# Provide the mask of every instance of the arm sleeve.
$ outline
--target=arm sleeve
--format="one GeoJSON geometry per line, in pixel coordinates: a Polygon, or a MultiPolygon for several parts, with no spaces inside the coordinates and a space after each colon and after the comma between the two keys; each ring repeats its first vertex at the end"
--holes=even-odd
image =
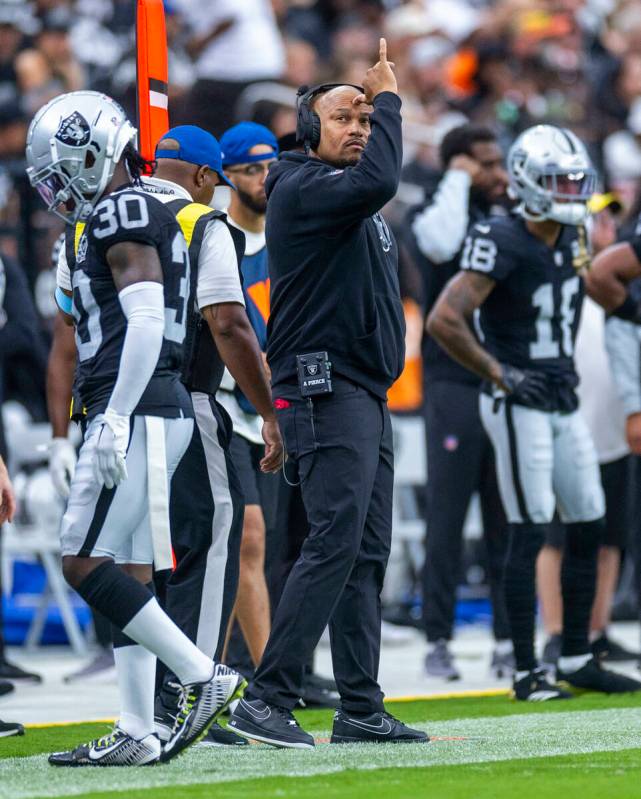
{"type": "Polygon", "coordinates": [[[201,247],[198,264],[197,293],[197,300],[198,308],[202,309],[210,305],[233,302],[245,305],[240,278],[236,251],[232,237],[225,223],[220,220],[214,220],[207,225],[201,247]]]}
{"type": "Polygon", "coordinates": [[[314,215],[317,219],[324,218],[333,226],[352,224],[355,220],[367,218],[379,210],[395,196],[398,187],[402,162],[402,123],[400,111],[401,99],[393,92],[384,92],[374,97],[374,112],[370,115],[371,133],[358,163],[354,166],[329,171],[316,169],[304,169],[298,184],[298,204],[303,213],[314,215]]]}
{"type": "Polygon", "coordinates": [[[109,401],[108,408],[121,415],[130,416],[137,405],[155,370],[162,346],[164,327],[164,293],[162,284],[149,281],[143,281],[131,285],[123,289],[118,295],[122,310],[127,320],[127,328],[123,345],[116,382],[109,401]]]}
{"type": "Polygon", "coordinates": [[[56,272],[56,283],[59,288],[68,291],[72,291],[72,287],[70,270],[68,264],[64,244],[60,249],[58,257],[56,272]]]}
{"type": "Polygon", "coordinates": [[[443,177],[431,202],[421,212],[416,215],[411,227],[419,249],[431,262],[438,264],[450,261],[461,248],[469,225],[468,205],[471,180],[469,175],[464,170],[449,170],[443,177]]]}
{"type": "Polygon", "coordinates": [[[634,413],[641,412],[641,346],[637,326],[633,323],[612,317],[607,320],[605,327],[605,343],[610,361],[610,366],[617,393],[622,403],[626,416],[634,413]]]}

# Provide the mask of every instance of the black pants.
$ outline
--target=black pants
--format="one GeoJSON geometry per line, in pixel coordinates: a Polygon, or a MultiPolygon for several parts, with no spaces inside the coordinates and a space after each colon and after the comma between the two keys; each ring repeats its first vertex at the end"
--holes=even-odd
{"type": "Polygon", "coordinates": [[[380,596],[391,543],[393,472],[393,447],[391,425],[386,403],[347,381],[337,378],[334,382],[334,394],[307,402],[294,399],[297,389],[290,389],[290,395],[275,387],[274,396],[291,400],[290,407],[278,411],[279,423],[290,459],[288,474],[293,475],[292,462],[297,468],[310,530],[284,588],[263,659],[247,692],[271,704],[293,708],[301,694],[304,667],[329,622],[334,673],[345,711],[366,713],[382,709],[383,695],[377,680],[380,650],[380,596]]]}
{"type": "Polygon", "coordinates": [[[176,567],[164,586],[164,609],[181,630],[207,655],[220,659],[229,619],[236,596],[239,570],[239,557],[244,509],[244,500],[236,472],[229,453],[232,430],[231,420],[225,410],[212,398],[204,394],[192,393],[196,423],[191,442],[172,479],[170,510],[171,533],[176,567]]]}
{"type": "Polygon", "coordinates": [[[493,613],[493,632],[497,640],[510,638],[502,585],[504,565],[508,542],[508,528],[497,485],[492,444],[483,429],[478,410],[478,388],[469,384],[446,381],[433,381],[426,386],[425,419],[428,473],[426,504],[427,528],[425,562],[423,574],[424,623],[428,642],[451,638],[455,614],[456,588],[460,578],[464,523],[471,496],[477,490],[480,495],[483,526],[493,613]]]}

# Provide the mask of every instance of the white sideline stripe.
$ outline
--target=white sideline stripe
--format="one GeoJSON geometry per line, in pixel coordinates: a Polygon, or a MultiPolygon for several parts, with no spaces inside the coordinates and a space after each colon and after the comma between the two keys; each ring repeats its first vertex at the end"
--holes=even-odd
{"type": "MultiPolygon", "coordinates": [[[[504,717],[467,718],[435,723],[426,722],[414,725],[434,736],[452,737],[465,736],[468,740],[441,740],[428,744],[336,746],[319,744],[314,751],[275,749],[265,746],[218,748],[214,768],[210,748],[193,749],[167,767],[119,769],[109,769],[109,791],[123,794],[138,789],[195,784],[211,784],[278,776],[298,777],[334,773],[349,769],[369,771],[379,768],[405,768],[505,761],[640,748],[641,708],[614,708],[603,710],[512,715],[504,717]]],[[[55,769],[47,764],[46,755],[0,760],[0,799],[28,799],[76,795],[105,789],[105,773],[103,769],[55,769]]],[[[328,737],[328,731],[313,730],[317,736],[328,737]]]]}
{"type": "Polygon", "coordinates": [[[168,107],[168,96],[165,94],[151,90],[149,92],[149,101],[151,106],[167,109],[168,107]]]}

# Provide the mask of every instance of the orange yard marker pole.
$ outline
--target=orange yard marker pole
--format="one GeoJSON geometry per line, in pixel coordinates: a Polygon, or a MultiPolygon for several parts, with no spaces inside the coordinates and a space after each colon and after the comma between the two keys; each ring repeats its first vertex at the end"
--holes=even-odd
{"type": "Polygon", "coordinates": [[[144,158],[153,161],[155,145],[160,138],[169,128],[168,101],[168,73],[167,48],[164,8],[162,0],[137,0],[136,40],[137,60],[137,87],[138,139],[139,149],[144,158]]]}

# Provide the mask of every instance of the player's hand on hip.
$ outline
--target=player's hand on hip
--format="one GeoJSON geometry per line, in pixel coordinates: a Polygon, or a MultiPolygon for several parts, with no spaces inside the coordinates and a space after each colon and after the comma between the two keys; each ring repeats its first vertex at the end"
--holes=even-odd
{"type": "Polygon", "coordinates": [[[524,370],[518,369],[508,364],[501,364],[501,372],[500,387],[510,396],[528,405],[539,406],[545,406],[548,390],[547,380],[542,373],[531,370],[524,370]]]}
{"type": "Polygon", "coordinates": [[[265,443],[265,453],[260,462],[261,471],[268,473],[276,472],[281,468],[283,461],[283,444],[277,420],[264,420],[262,430],[262,436],[265,443]]]}
{"type": "Polygon", "coordinates": [[[99,428],[97,435],[96,454],[94,461],[94,472],[97,479],[103,483],[107,489],[111,489],[127,478],[127,471],[125,462],[130,432],[130,421],[128,416],[121,415],[108,408],[105,413],[95,418],[99,428]]]}
{"type": "Polygon", "coordinates": [[[356,104],[366,102],[371,104],[374,98],[379,94],[386,91],[397,93],[398,90],[396,78],[393,71],[394,63],[387,60],[387,44],[385,39],[381,37],[379,45],[379,61],[372,67],[368,69],[363,82],[364,94],[359,95],[352,101],[356,104]]]}
{"type": "Polygon", "coordinates": [[[57,437],[52,439],[49,445],[49,471],[54,486],[58,494],[65,499],[69,497],[71,481],[73,477],[77,460],[76,449],[67,438],[57,437]]]}

